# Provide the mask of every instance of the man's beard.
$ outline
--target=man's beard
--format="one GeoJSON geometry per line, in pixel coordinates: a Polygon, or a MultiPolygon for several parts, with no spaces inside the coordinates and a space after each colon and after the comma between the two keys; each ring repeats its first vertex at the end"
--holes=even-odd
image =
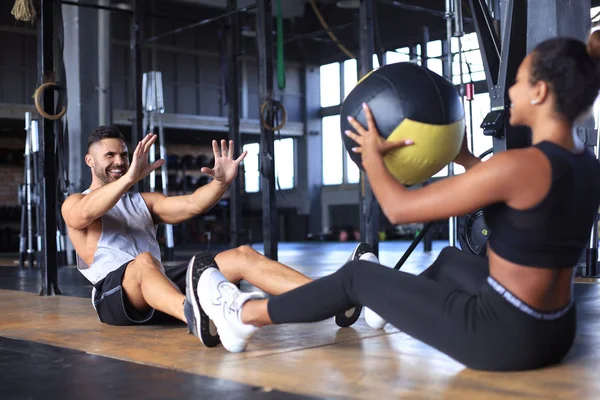
{"type": "Polygon", "coordinates": [[[93,170],[96,177],[101,180],[104,184],[108,184],[115,181],[125,174],[127,170],[126,166],[116,167],[112,166],[105,169],[95,167],[93,170]],[[116,176],[109,172],[112,170],[121,170],[122,172],[120,176],[116,176]]]}

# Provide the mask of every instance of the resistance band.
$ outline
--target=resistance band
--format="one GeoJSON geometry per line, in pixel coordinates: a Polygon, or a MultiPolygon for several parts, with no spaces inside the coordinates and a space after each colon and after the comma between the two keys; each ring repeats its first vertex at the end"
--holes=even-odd
{"type": "Polygon", "coordinates": [[[281,0],[277,0],[277,20],[276,18],[277,34],[276,42],[277,48],[277,76],[278,86],[280,90],[284,89],[286,85],[285,74],[284,59],[283,42],[283,20],[282,13],[281,0]]]}

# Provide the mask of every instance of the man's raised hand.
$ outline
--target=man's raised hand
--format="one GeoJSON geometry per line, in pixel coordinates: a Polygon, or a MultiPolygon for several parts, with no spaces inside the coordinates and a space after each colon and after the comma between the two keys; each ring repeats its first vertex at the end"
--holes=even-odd
{"type": "Polygon", "coordinates": [[[145,178],[154,170],[161,167],[164,163],[164,159],[160,159],[151,164],[149,161],[149,153],[152,146],[157,141],[157,136],[154,134],[148,134],[137,145],[132,155],[130,167],[126,174],[135,183],[145,178]]]}
{"type": "Polygon", "coordinates": [[[215,159],[215,163],[213,168],[202,167],[201,171],[211,176],[216,180],[224,184],[229,185],[237,175],[239,165],[248,153],[245,150],[238,158],[234,160],[234,142],[229,140],[229,147],[227,146],[227,142],[223,139],[221,142],[221,149],[219,149],[216,139],[212,141],[213,151],[215,159]]]}

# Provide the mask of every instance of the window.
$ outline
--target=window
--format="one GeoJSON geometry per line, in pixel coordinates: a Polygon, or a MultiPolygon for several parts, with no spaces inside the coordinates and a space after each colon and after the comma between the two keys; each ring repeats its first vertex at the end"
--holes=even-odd
{"type": "Polygon", "coordinates": [[[372,58],[373,68],[374,69],[376,69],[380,67],[379,59],[377,55],[375,53],[372,58]]]}
{"type": "MultiPolygon", "coordinates": [[[[280,190],[293,189],[295,185],[295,165],[294,142],[292,137],[274,141],[275,159],[275,175],[276,179],[275,186],[276,190],[280,190]]],[[[260,191],[260,147],[258,143],[251,143],[243,146],[243,150],[249,152],[244,160],[244,176],[245,192],[250,193],[256,193],[260,191]]]]}
{"type": "Polygon", "coordinates": [[[354,163],[350,157],[349,153],[346,150],[346,182],[352,184],[354,184],[359,183],[360,179],[360,171],[356,163],[354,163]]]}
{"type": "Polygon", "coordinates": [[[322,118],[322,136],[323,158],[323,185],[338,185],[343,183],[344,173],[344,156],[345,148],[342,141],[340,125],[340,115],[335,115],[322,118]]]}
{"type": "Polygon", "coordinates": [[[358,76],[357,63],[356,59],[347,60],[343,63],[344,73],[344,90],[343,94],[344,100],[356,85],[358,80],[357,78],[358,76]]]}
{"type": "Polygon", "coordinates": [[[282,190],[294,188],[295,172],[294,163],[295,165],[294,148],[294,139],[290,138],[284,138],[286,139],[276,140],[274,144],[276,179],[276,189],[280,189],[282,190]]]}
{"type": "Polygon", "coordinates": [[[243,146],[243,151],[249,151],[243,162],[244,164],[244,173],[245,191],[248,193],[257,193],[260,189],[260,183],[259,178],[260,174],[259,165],[259,143],[251,143],[243,146]]]}
{"type": "Polygon", "coordinates": [[[443,68],[442,49],[442,40],[435,40],[427,43],[427,68],[432,71],[441,76],[443,76],[443,68]]]}
{"type": "Polygon", "coordinates": [[[410,56],[408,47],[403,47],[405,48],[396,49],[396,51],[388,51],[386,54],[386,64],[391,64],[401,62],[409,62],[410,60],[410,56]]]}
{"type": "MultiPolygon", "coordinates": [[[[462,53],[462,64],[463,82],[467,82],[485,80],[485,73],[476,33],[471,33],[461,37],[462,53]]],[[[452,38],[453,66],[453,81],[456,85],[460,83],[460,60],[458,54],[458,38],[452,38]]]]}
{"type": "Polygon", "coordinates": [[[334,106],[340,104],[340,67],[339,63],[331,63],[320,67],[320,95],[321,107],[334,106]]]}

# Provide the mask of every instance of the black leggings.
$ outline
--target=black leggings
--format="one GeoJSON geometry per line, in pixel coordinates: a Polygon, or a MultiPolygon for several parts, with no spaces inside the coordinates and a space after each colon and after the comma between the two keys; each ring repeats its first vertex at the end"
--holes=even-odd
{"type": "Polygon", "coordinates": [[[418,276],[361,260],[349,262],[335,273],[281,295],[270,298],[268,304],[269,315],[274,324],[321,321],[358,304],[370,308],[398,329],[446,354],[469,368],[483,370],[522,370],[538,368],[559,362],[571,348],[576,330],[576,313],[574,304],[552,313],[539,312],[522,303],[489,277],[489,270],[486,259],[466,253],[452,247],[444,248],[434,263],[418,276]]]}

